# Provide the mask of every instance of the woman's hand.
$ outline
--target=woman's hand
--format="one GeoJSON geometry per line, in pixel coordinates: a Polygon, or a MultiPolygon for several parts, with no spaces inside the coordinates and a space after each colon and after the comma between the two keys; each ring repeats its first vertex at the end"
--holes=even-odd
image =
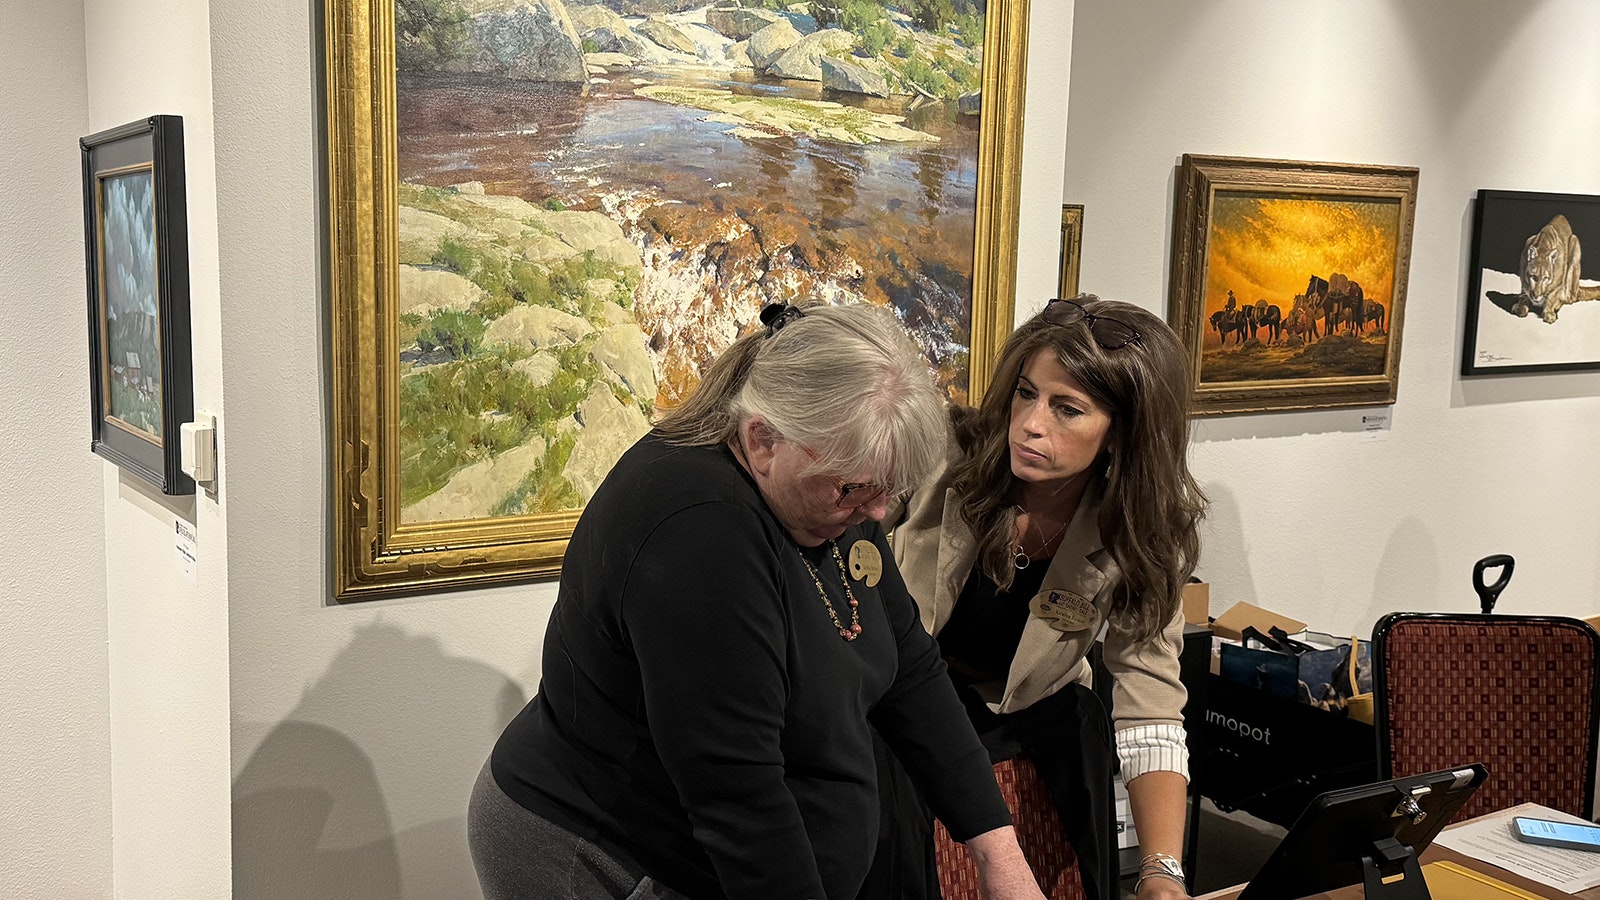
{"type": "Polygon", "coordinates": [[[965,844],[978,868],[980,894],[986,900],[1045,900],[1019,846],[1012,826],[1005,826],[974,837],[965,844]]]}

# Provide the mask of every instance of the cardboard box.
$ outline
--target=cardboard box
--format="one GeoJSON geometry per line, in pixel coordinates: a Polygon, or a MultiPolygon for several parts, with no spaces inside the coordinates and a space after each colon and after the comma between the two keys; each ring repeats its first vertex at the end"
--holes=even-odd
{"type": "Polygon", "coordinates": [[[1209,584],[1205,582],[1191,582],[1184,585],[1182,592],[1182,604],[1185,620],[1190,624],[1204,627],[1209,625],[1209,584]]]}
{"type": "Polygon", "coordinates": [[[1253,626],[1264,636],[1275,625],[1291,635],[1305,630],[1307,624],[1275,613],[1250,603],[1241,601],[1216,618],[1212,625],[1214,635],[1236,641],[1241,640],[1243,629],[1253,626]]]}

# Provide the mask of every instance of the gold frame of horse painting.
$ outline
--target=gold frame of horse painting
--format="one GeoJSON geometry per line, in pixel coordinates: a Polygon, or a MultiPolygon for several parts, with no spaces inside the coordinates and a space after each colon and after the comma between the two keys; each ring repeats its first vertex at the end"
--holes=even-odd
{"type": "MultiPolygon", "coordinates": [[[[325,4],[326,118],[329,236],[334,599],[340,602],[555,577],[583,504],[618,456],[658,412],[656,386],[672,382],[680,400],[703,369],[664,369],[650,354],[692,347],[702,367],[761,307],[751,296],[722,309],[732,324],[702,342],[688,328],[652,337],[634,292],[666,253],[625,232],[612,207],[522,191],[502,170],[465,171],[454,182],[404,176],[420,146],[454,128],[485,128],[458,94],[424,96],[414,85],[456,87],[503,60],[499,43],[444,57],[452,42],[499,40],[510,31],[477,22],[469,4],[445,3],[399,12],[395,0],[330,0],[325,4]],[[583,456],[586,468],[574,473],[585,437],[616,421],[602,450],[583,456]],[[422,514],[416,510],[465,473],[478,479],[422,514]],[[420,105],[442,116],[417,133],[404,124],[420,105]],[[409,80],[411,73],[436,71],[440,82],[409,80]],[[496,291],[483,286],[484,272],[503,280],[496,291]],[[406,68],[419,58],[438,68],[406,68]]],[[[981,394],[1013,317],[1028,1],[959,7],[952,22],[914,23],[885,4],[874,28],[877,56],[845,64],[840,46],[828,45],[825,61],[861,80],[836,89],[866,96],[875,78],[888,96],[854,100],[784,81],[819,97],[786,104],[787,119],[734,91],[676,87],[669,75],[638,91],[704,128],[753,115],[725,136],[795,156],[803,170],[814,151],[856,162],[861,150],[815,148],[810,142],[922,141],[911,164],[934,167],[918,179],[959,179],[963,215],[917,216],[895,234],[907,248],[933,248],[929,266],[966,258],[966,230],[932,239],[925,229],[971,226],[970,291],[944,289],[958,302],[920,316],[944,331],[923,340],[955,400],[981,394]],[[976,161],[957,159],[919,125],[945,135],[976,161]],[[813,110],[796,126],[794,108],[813,110]],[[929,63],[926,47],[945,48],[929,63]]],[[[605,78],[596,71],[633,64],[624,53],[595,53],[559,0],[536,0],[570,41],[560,62],[546,57],[552,42],[528,40],[512,71],[489,70],[493,78],[539,81],[530,88],[496,82],[482,108],[540,115],[541,103],[507,101],[516,91],[577,92],[561,96],[577,118],[609,112],[592,101],[651,81],[645,68],[605,78]]],[[[814,224],[807,252],[837,256],[843,229],[885,211],[876,206],[842,214],[843,225],[791,211],[783,223],[814,224]]],[[[483,130],[483,142],[546,139],[575,126],[566,120],[483,130]]],[[[691,51],[732,40],[726,33],[702,35],[685,20],[691,51]]],[[[736,23],[793,15],[717,7],[736,23]]],[[[884,281],[869,269],[860,294],[886,304],[884,281]]],[[[748,40],[722,49],[736,65],[755,66],[748,40]]],[[[784,300],[839,293],[820,277],[784,300]]],[[[746,80],[767,82],[776,71],[753,69],[746,80]]],[[[671,54],[649,43],[652,65],[671,54]]],[[[930,204],[950,194],[924,185],[930,204]]],[[[872,247],[890,238],[873,230],[872,247]]]]}
{"type": "Polygon", "coordinates": [[[1192,411],[1200,415],[1387,405],[1395,403],[1418,176],[1417,168],[1194,155],[1184,154],[1177,174],[1169,319],[1189,350],[1193,366],[1192,411]]]}

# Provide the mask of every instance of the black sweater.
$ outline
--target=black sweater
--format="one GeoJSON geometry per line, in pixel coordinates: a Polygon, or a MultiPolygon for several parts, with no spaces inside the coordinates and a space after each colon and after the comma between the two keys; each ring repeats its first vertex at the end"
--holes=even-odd
{"type": "Polygon", "coordinates": [[[887,567],[875,589],[851,579],[860,610],[861,637],[846,643],[831,621],[800,553],[812,562],[845,625],[851,615],[829,546],[801,551],[764,504],[754,483],[725,447],[673,448],[652,432],[627,451],[597,492],[576,527],[564,560],[558,599],[547,628],[539,693],[508,726],[492,753],[492,771],[501,789],[523,806],[635,863],[654,878],[695,898],[853,898],[871,862],[880,813],[870,729],[883,734],[957,841],[1011,823],[988,762],[946,675],[935,644],[922,628],[877,523],[850,528],[837,542],[844,557],[858,539],[875,542],[887,567]]]}

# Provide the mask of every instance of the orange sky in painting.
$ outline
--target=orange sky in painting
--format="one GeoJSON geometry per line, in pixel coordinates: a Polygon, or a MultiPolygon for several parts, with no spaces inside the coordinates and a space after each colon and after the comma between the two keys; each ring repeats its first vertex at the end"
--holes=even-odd
{"type": "Polygon", "coordinates": [[[1326,278],[1338,272],[1361,284],[1365,297],[1391,306],[1400,204],[1396,201],[1327,199],[1221,192],[1214,195],[1210,225],[1204,305],[1206,317],[1225,306],[1228,291],[1233,290],[1241,305],[1263,299],[1289,313],[1295,295],[1304,291],[1311,274],[1326,278]]]}

